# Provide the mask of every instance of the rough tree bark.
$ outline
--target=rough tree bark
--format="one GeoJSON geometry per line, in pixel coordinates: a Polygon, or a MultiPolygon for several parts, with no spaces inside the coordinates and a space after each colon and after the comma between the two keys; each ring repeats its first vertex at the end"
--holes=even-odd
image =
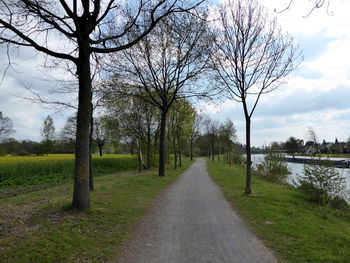
{"type": "Polygon", "coordinates": [[[89,38],[86,31],[85,38],[83,33],[80,39],[78,41],[79,53],[77,67],[79,82],[79,98],[77,118],[77,133],[76,137],[75,162],[74,188],[73,195],[73,207],[80,209],[90,208],[89,181],[89,169],[90,147],[89,143],[90,139],[90,123],[92,107],[91,108],[92,87],[91,82],[90,59],[90,49],[89,38]]]}
{"type": "Polygon", "coordinates": [[[89,146],[90,150],[89,157],[89,187],[90,191],[94,191],[94,184],[93,171],[92,162],[93,144],[93,106],[91,102],[91,109],[92,107],[90,119],[91,120],[90,131],[89,146]]]}

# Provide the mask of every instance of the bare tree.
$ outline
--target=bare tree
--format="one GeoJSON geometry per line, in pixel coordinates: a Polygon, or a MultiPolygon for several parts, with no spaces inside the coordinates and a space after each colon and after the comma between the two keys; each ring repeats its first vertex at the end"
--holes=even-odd
{"type": "Polygon", "coordinates": [[[268,14],[256,1],[232,0],[226,5],[221,6],[220,13],[220,22],[218,27],[219,33],[217,40],[217,49],[214,58],[214,62],[215,68],[218,74],[223,93],[229,98],[235,101],[242,103],[246,124],[246,144],[247,166],[246,183],[245,194],[251,194],[251,158],[250,141],[251,119],[261,95],[271,92],[282,84],[285,77],[296,67],[296,63],[300,57],[295,48],[291,37],[287,35],[283,35],[280,29],[277,28],[276,20],[267,20],[268,14]]]}
{"type": "Polygon", "coordinates": [[[91,63],[93,55],[120,51],[131,47],[148,34],[157,24],[163,18],[171,13],[187,11],[197,6],[200,2],[187,4],[179,0],[130,1],[98,0],[81,1],[75,0],[71,1],[63,0],[24,0],[16,1],[0,0],[0,43],[9,45],[31,47],[49,57],[55,58],[54,63],[58,65],[64,61],[69,69],[76,72],[79,87],[78,102],[75,169],[73,200],[73,207],[81,209],[90,207],[89,182],[89,145],[91,110],[92,88],[91,63]],[[133,31],[132,37],[127,33],[133,31]]]}
{"type": "MultiPolygon", "coordinates": [[[[311,7],[310,9],[306,15],[304,15],[304,17],[308,17],[315,9],[318,9],[326,5],[327,13],[330,15],[332,15],[332,12],[330,12],[330,6],[331,0],[313,0],[313,3],[311,3],[311,7]]],[[[289,10],[292,5],[294,1],[295,0],[289,0],[289,1],[286,5],[286,6],[281,9],[274,8],[276,9],[274,11],[277,13],[281,13],[287,10],[289,10]]],[[[312,2],[311,0],[310,2],[312,2]]]]}
{"type": "Polygon", "coordinates": [[[13,124],[10,118],[9,117],[3,116],[2,112],[0,110],[0,141],[4,139],[9,135],[14,132],[13,125],[13,124]]]}
{"type": "Polygon", "coordinates": [[[137,96],[141,94],[143,99],[159,109],[161,113],[160,125],[159,148],[159,176],[165,176],[164,154],[165,150],[164,144],[165,136],[166,120],[168,112],[175,100],[186,97],[203,95],[204,92],[199,88],[200,83],[198,80],[199,76],[206,71],[210,56],[209,49],[210,51],[212,41],[211,34],[204,20],[201,20],[194,16],[186,14],[175,16],[168,16],[166,20],[162,21],[156,29],[141,41],[130,49],[123,52],[124,56],[115,58],[115,67],[117,67],[117,72],[123,72],[123,74],[113,76],[111,86],[116,88],[118,92],[124,92],[128,95],[133,94],[137,96]]]}
{"type": "Polygon", "coordinates": [[[308,130],[308,139],[313,142],[313,146],[316,152],[317,154],[318,152],[318,146],[319,144],[318,137],[315,131],[312,127],[309,127],[308,130]]]}

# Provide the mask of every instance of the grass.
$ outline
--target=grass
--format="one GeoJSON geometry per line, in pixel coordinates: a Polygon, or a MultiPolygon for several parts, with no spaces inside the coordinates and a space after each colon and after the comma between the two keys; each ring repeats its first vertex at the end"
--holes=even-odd
{"type": "Polygon", "coordinates": [[[304,194],[297,190],[289,186],[275,184],[254,176],[252,182],[252,188],[253,194],[248,196],[243,194],[245,185],[245,169],[234,165],[231,169],[228,165],[218,162],[207,161],[207,164],[209,172],[216,183],[222,188],[226,198],[244,219],[247,224],[258,236],[264,240],[265,244],[273,249],[279,256],[281,262],[350,262],[350,211],[333,209],[325,206],[320,206],[310,202],[304,194]]]}
{"type": "Polygon", "coordinates": [[[73,191],[71,183],[61,185],[5,199],[0,199],[0,262],[110,262],[117,259],[123,245],[132,232],[136,224],[142,217],[151,205],[153,200],[164,188],[175,180],[192,162],[184,158],[182,167],[176,170],[167,168],[167,178],[159,178],[154,171],[145,171],[141,174],[134,172],[120,172],[99,177],[95,179],[95,191],[91,193],[91,209],[81,212],[69,209],[73,191]]]}
{"type": "MultiPolygon", "coordinates": [[[[16,156],[12,156],[0,157],[0,196],[7,196],[11,193],[17,193],[30,188],[41,188],[45,185],[53,185],[68,181],[73,179],[74,169],[74,155],[70,154],[55,154],[47,156],[26,156],[22,157],[16,156]]],[[[137,165],[137,157],[130,155],[117,155],[110,154],[101,157],[97,155],[93,155],[92,163],[94,176],[98,176],[118,171],[122,171],[136,169],[137,165]]]]}

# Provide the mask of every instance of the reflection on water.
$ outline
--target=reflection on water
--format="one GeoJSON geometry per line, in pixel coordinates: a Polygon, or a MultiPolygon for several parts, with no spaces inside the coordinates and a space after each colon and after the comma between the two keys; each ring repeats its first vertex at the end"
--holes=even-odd
{"type": "MultiPolygon", "coordinates": [[[[294,182],[297,182],[298,175],[303,175],[303,170],[304,164],[287,162],[288,168],[292,173],[289,177],[287,181],[290,184],[294,185],[294,182]]],[[[339,168],[335,168],[336,170],[340,172],[341,175],[345,177],[346,181],[347,189],[350,190],[350,169],[339,168]]],[[[252,160],[253,166],[260,164],[264,157],[264,155],[262,154],[252,154],[252,160]]]]}

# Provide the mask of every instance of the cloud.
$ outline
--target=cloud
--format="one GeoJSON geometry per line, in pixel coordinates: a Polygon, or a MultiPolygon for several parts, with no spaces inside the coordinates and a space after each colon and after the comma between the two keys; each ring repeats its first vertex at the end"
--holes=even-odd
{"type": "MultiPolygon", "coordinates": [[[[24,87],[29,87],[37,92],[42,96],[50,100],[57,100],[58,94],[51,94],[50,90],[58,87],[62,84],[54,80],[58,78],[65,80],[73,78],[68,74],[56,69],[52,71],[42,67],[45,60],[44,56],[35,52],[31,49],[27,48],[19,48],[16,52],[11,54],[11,61],[12,65],[7,72],[0,87],[0,110],[13,121],[16,132],[10,136],[20,140],[28,139],[36,141],[40,141],[40,130],[42,125],[42,121],[50,114],[53,118],[57,133],[62,128],[67,117],[73,114],[73,110],[69,110],[62,112],[57,112],[42,105],[36,104],[23,98],[33,97],[24,87]]],[[[0,65],[0,72],[4,72],[7,65],[6,50],[2,47],[0,50],[0,56],[2,63],[0,65]]],[[[66,100],[77,100],[70,94],[60,94],[58,98],[66,100]]]]}

